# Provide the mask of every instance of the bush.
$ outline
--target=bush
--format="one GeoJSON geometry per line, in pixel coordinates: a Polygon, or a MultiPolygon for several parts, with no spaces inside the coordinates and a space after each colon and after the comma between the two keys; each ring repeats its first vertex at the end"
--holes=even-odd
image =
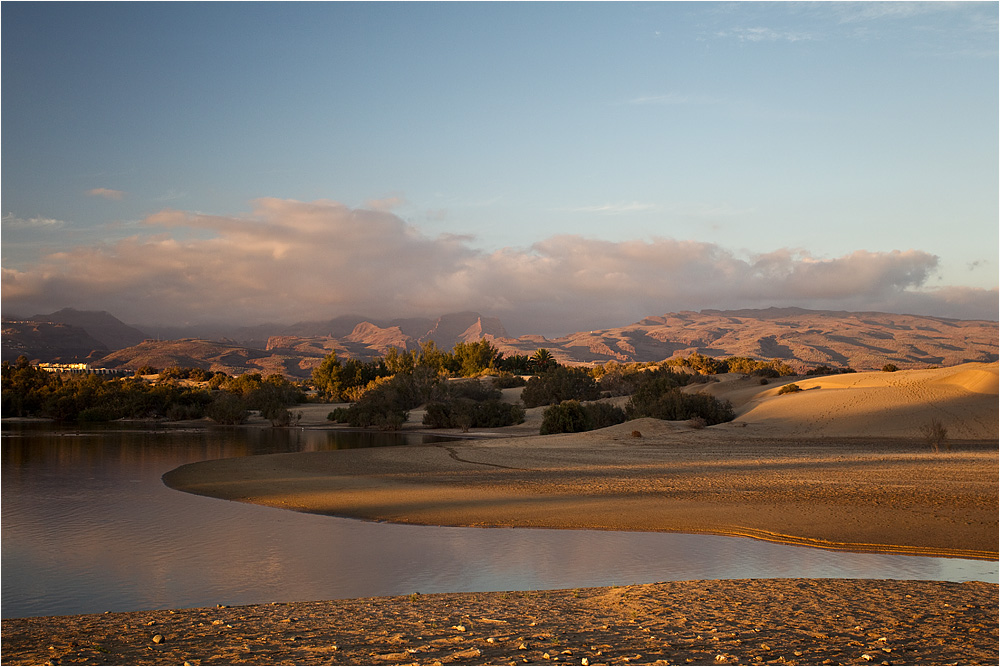
{"type": "Polygon", "coordinates": [[[883,366],[881,370],[884,372],[895,372],[899,370],[899,369],[895,364],[889,363],[883,366]]]}
{"type": "MultiPolygon", "coordinates": [[[[936,419],[932,419],[929,423],[920,427],[920,430],[925,439],[931,446],[936,453],[940,450],[940,446],[946,442],[947,438],[947,428],[941,422],[936,419]]],[[[947,446],[948,451],[952,450],[949,442],[947,446]]]]}
{"type": "Polygon", "coordinates": [[[473,401],[469,399],[457,399],[447,403],[431,403],[427,405],[427,411],[422,423],[431,428],[461,428],[464,432],[470,428],[497,428],[524,422],[525,408],[516,404],[506,403],[496,399],[489,399],[485,401],[473,401]]]}
{"type": "Polygon", "coordinates": [[[440,383],[435,386],[431,392],[433,399],[446,402],[461,399],[466,399],[474,401],[499,400],[502,395],[500,390],[478,379],[440,383]]]}
{"type": "Polygon", "coordinates": [[[560,433],[572,433],[588,431],[624,422],[626,418],[625,412],[619,408],[606,403],[593,403],[584,405],[577,401],[571,400],[550,406],[543,412],[543,420],[540,430],[541,435],[560,433]]]}
{"type": "Polygon", "coordinates": [[[225,392],[220,392],[206,410],[207,416],[218,423],[232,425],[241,424],[245,422],[249,415],[249,409],[244,399],[239,396],[225,392]]]}
{"type": "Polygon", "coordinates": [[[698,393],[692,394],[684,393],[677,386],[660,392],[650,390],[636,393],[626,406],[626,413],[629,419],[648,417],[674,421],[691,419],[695,417],[702,417],[708,426],[733,420],[735,414],[729,401],[720,401],[710,395],[698,393]]]}
{"type": "Polygon", "coordinates": [[[802,391],[801,387],[794,383],[790,383],[781,387],[778,391],[776,395],[781,395],[785,394],[798,392],[802,391]]]}
{"type": "Polygon", "coordinates": [[[515,375],[507,371],[502,371],[498,377],[494,381],[494,386],[498,389],[504,389],[518,387],[522,387],[526,385],[526,380],[519,375],[515,375]]]}
{"type": "Polygon", "coordinates": [[[382,430],[399,430],[408,417],[408,411],[423,402],[424,388],[412,375],[397,375],[388,381],[381,383],[366,393],[356,402],[348,408],[334,410],[330,415],[336,415],[339,422],[345,422],[355,428],[376,428],[382,430]]]}
{"type": "Polygon", "coordinates": [[[596,400],[600,393],[597,384],[589,371],[584,368],[576,368],[561,366],[556,367],[528,380],[521,395],[521,400],[527,408],[556,404],[569,400],[596,400]]]}

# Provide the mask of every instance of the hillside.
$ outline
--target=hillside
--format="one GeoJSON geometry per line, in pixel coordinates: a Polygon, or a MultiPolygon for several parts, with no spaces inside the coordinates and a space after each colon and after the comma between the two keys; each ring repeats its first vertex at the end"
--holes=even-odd
{"type": "Polygon", "coordinates": [[[2,361],[13,361],[23,354],[32,360],[39,360],[49,362],[74,362],[85,359],[93,353],[100,355],[106,353],[108,349],[104,343],[94,338],[85,330],[80,327],[58,323],[11,319],[4,321],[2,327],[2,361]]]}
{"type": "Polygon", "coordinates": [[[998,359],[998,323],[870,312],[814,311],[796,308],[771,308],[760,310],[681,312],[646,318],[629,326],[590,332],[582,332],[551,340],[529,337],[500,345],[506,353],[525,353],[538,347],[548,347],[561,362],[654,361],[695,352],[714,357],[739,356],[780,360],[801,369],[824,365],[853,368],[857,370],[879,369],[888,362],[903,368],[917,368],[931,365],[950,366],[970,362],[992,362],[998,359]]]}
{"type": "Polygon", "coordinates": [[[888,363],[907,369],[998,361],[998,323],[909,315],[773,308],[760,310],[682,312],[650,317],[623,327],[575,333],[551,339],[536,335],[509,337],[500,320],[471,312],[455,313],[432,319],[367,320],[358,316],[346,316],[327,321],[255,327],[222,342],[186,337],[168,341],[147,341],[117,349],[122,344],[143,334],[106,314],[65,310],[26,321],[4,323],[4,360],[22,354],[41,361],[87,360],[98,366],[133,368],[146,364],[159,368],[175,365],[194,366],[233,373],[246,370],[305,377],[334,349],[341,358],[367,359],[385,354],[390,348],[413,350],[432,340],[441,349],[451,349],[456,343],[488,339],[505,355],[530,355],[540,348],[547,348],[560,363],[586,365],[609,362],[658,361],[695,352],[714,357],[744,356],[762,359],[778,359],[801,371],[823,365],[839,368],[850,367],[860,371],[878,369],[888,363]],[[79,326],[46,324],[40,320],[56,320],[57,316],[81,322],[79,326]]]}

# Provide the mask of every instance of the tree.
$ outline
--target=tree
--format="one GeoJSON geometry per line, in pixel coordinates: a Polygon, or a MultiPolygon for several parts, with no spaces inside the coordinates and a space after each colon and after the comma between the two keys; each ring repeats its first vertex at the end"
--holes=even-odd
{"type": "Polygon", "coordinates": [[[416,365],[416,356],[413,352],[405,351],[401,351],[395,347],[390,347],[384,356],[383,361],[389,373],[394,375],[399,374],[412,374],[416,365]]]}
{"type": "Polygon", "coordinates": [[[429,370],[435,374],[443,373],[448,371],[452,361],[453,356],[437,348],[433,340],[429,340],[423,344],[417,358],[417,367],[423,367],[429,370]]]}
{"type": "Polygon", "coordinates": [[[460,342],[455,345],[453,353],[459,374],[466,377],[474,377],[488,370],[496,370],[502,358],[502,354],[486,339],[474,342],[460,342]]]}
{"type": "Polygon", "coordinates": [[[336,352],[332,351],[312,372],[312,382],[322,398],[331,401],[339,401],[342,391],[341,372],[342,368],[336,352]]]}
{"type": "Polygon", "coordinates": [[[528,380],[521,394],[521,399],[525,406],[529,408],[544,405],[556,404],[569,400],[596,400],[600,395],[600,391],[595,380],[587,368],[575,368],[555,365],[557,366],[528,380]]]}
{"type": "MultiPolygon", "coordinates": [[[[947,428],[938,420],[932,418],[930,422],[920,427],[920,430],[925,439],[932,447],[935,452],[940,451],[940,446],[946,442],[947,438],[947,428]]],[[[950,451],[951,447],[949,442],[946,448],[950,451]]]]}
{"type": "Polygon", "coordinates": [[[532,364],[536,372],[543,372],[557,365],[557,363],[550,351],[544,348],[539,348],[531,358],[532,364]]]}

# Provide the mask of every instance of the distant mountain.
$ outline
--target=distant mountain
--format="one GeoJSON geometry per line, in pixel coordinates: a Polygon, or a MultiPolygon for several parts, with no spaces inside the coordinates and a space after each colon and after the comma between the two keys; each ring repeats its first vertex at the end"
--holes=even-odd
{"type": "MultiPolygon", "coordinates": [[[[358,316],[346,316],[325,321],[249,328],[234,340],[212,341],[202,338],[144,342],[115,351],[83,327],[49,324],[50,329],[4,322],[4,359],[30,347],[31,336],[48,338],[51,344],[33,349],[71,351],[99,366],[133,368],[146,364],[159,368],[176,365],[195,366],[234,374],[249,371],[305,377],[333,350],[342,358],[368,359],[385,354],[389,348],[412,350],[432,339],[439,348],[449,350],[457,343],[488,339],[503,353],[531,355],[539,348],[547,348],[559,362],[567,364],[658,361],[695,352],[715,357],[744,356],[760,359],[778,359],[801,371],[821,365],[870,371],[891,363],[901,368],[955,365],[972,361],[989,362],[998,360],[998,323],[870,312],[817,311],[794,308],[771,308],[755,310],[680,312],[648,317],[627,326],[571,334],[551,339],[536,335],[510,338],[499,319],[470,312],[447,314],[435,320],[418,318],[375,321],[358,316]]],[[[106,322],[111,316],[100,312],[87,321],[106,322]]]]}
{"type": "Polygon", "coordinates": [[[284,353],[280,351],[270,351],[246,347],[230,341],[210,341],[198,339],[181,339],[170,341],[146,341],[135,346],[115,351],[93,362],[98,367],[135,369],[148,365],[161,370],[170,366],[193,367],[235,375],[251,372],[257,372],[267,375],[275,373],[293,377],[307,377],[314,366],[328,354],[330,350],[317,350],[315,354],[284,353]]]}
{"type": "Polygon", "coordinates": [[[119,349],[140,343],[148,337],[145,333],[125,324],[105,311],[81,311],[70,308],[66,308],[47,315],[36,315],[30,318],[32,321],[56,323],[75,326],[85,330],[90,336],[102,342],[107,349],[119,349]]]}
{"type": "Polygon", "coordinates": [[[83,360],[94,354],[103,355],[109,350],[105,344],[91,336],[82,328],[65,324],[27,320],[5,320],[2,325],[2,345],[0,345],[0,359],[13,362],[22,354],[32,361],[59,362],[75,362],[83,360]]]}
{"type": "Polygon", "coordinates": [[[146,337],[144,333],[123,323],[108,313],[101,311],[80,311],[68,308],[49,314],[41,314],[26,318],[5,318],[3,322],[2,360],[13,360],[22,354],[33,360],[52,362],[70,362],[81,361],[94,355],[101,356],[109,350],[132,346],[143,341],[146,337]]]}
{"type": "Polygon", "coordinates": [[[998,360],[998,323],[870,312],[816,311],[797,308],[770,308],[757,310],[682,312],[649,317],[628,326],[573,334],[551,340],[530,337],[504,342],[497,347],[507,354],[526,354],[539,347],[546,347],[563,363],[655,361],[696,352],[713,357],[746,356],[761,359],[778,359],[802,370],[821,365],[853,368],[857,370],[878,369],[890,362],[902,368],[955,365],[972,361],[989,362],[998,360]]]}

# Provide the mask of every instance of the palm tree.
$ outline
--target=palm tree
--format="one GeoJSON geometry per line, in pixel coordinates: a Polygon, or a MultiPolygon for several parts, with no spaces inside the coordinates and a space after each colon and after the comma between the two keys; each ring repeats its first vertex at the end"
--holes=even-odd
{"type": "Polygon", "coordinates": [[[531,358],[532,362],[538,372],[542,372],[557,364],[551,353],[546,348],[539,348],[531,358]]]}

